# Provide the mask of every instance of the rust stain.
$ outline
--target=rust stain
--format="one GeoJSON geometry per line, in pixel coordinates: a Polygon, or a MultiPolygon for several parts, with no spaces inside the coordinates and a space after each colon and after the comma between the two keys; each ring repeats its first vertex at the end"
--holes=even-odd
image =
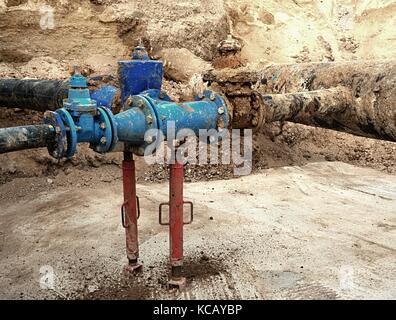
{"type": "Polygon", "coordinates": [[[187,105],[183,103],[179,103],[181,104],[176,104],[179,106],[183,108],[184,109],[186,110],[184,111],[190,112],[194,112],[194,109],[190,106],[187,105]]]}

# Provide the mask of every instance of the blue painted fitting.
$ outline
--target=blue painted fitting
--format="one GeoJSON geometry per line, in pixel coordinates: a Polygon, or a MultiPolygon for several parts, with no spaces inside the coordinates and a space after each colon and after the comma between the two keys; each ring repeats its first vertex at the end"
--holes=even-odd
{"type": "Polygon", "coordinates": [[[102,153],[110,151],[114,148],[117,142],[117,129],[113,115],[107,108],[98,107],[95,101],[90,99],[90,94],[87,88],[86,79],[80,75],[71,76],[68,98],[64,100],[64,108],[59,109],[54,112],[47,112],[44,121],[54,127],[57,133],[57,139],[49,149],[50,153],[57,158],[65,157],[70,158],[75,154],[78,143],[90,143],[90,147],[96,151],[102,153]]]}
{"type": "Polygon", "coordinates": [[[97,106],[100,107],[102,106],[107,108],[111,111],[115,104],[115,100],[117,95],[118,89],[113,86],[108,85],[104,85],[97,89],[95,89],[90,91],[90,95],[91,99],[96,101],[97,106]]]}
{"type": "Polygon", "coordinates": [[[163,69],[162,61],[154,61],[149,59],[147,52],[144,47],[138,47],[133,50],[132,60],[128,61],[119,61],[119,80],[121,92],[121,103],[124,107],[129,97],[139,94],[145,90],[154,89],[160,90],[162,85],[163,69]]]}
{"type": "Polygon", "coordinates": [[[229,117],[225,101],[221,96],[211,91],[205,91],[202,97],[198,98],[192,102],[179,103],[173,102],[167,94],[158,90],[151,89],[131,98],[129,109],[115,116],[118,130],[118,137],[119,141],[125,142],[132,146],[136,155],[143,155],[144,149],[149,143],[144,141],[145,132],[150,129],[160,129],[164,136],[167,137],[168,131],[168,121],[173,121],[175,125],[175,131],[176,135],[181,129],[191,129],[199,137],[199,129],[214,129],[220,131],[229,126],[229,117]]]}
{"type": "Polygon", "coordinates": [[[66,132],[66,128],[59,114],[55,112],[51,111],[46,111],[44,114],[44,118],[43,123],[50,125],[54,128],[55,132],[55,137],[54,141],[47,146],[48,151],[51,156],[57,159],[63,158],[66,154],[65,147],[65,141],[67,141],[66,132]]]}
{"type": "MultiPolygon", "coordinates": [[[[150,61],[144,48],[138,47],[133,51],[135,60],[120,62],[120,74],[121,94],[125,99],[124,107],[125,111],[114,116],[110,110],[104,107],[98,107],[96,101],[91,99],[85,78],[80,75],[76,75],[71,78],[68,97],[64,102],[64,107],[49,115],[46,119],[46,123],[51,124],[58,134],[54,145],[50,147],[56,157],[72,157],[76,150],[77,144],[83,142],[90,143],[90,147],[96,151],[102,153],[110,151],[116,144],[118,140],[126,143],[131,146],[136,154],[143,155],[144,147],[151,143],[144,140],[145,132],[151,129],[159,129],[167,138],[169,121],[174,122],[176,135],[181,129],[191,129],[198,137],[201,129],[221,131],[229,125],[229,116],[226,104],[221,96],[208,90],[191,102],[178,103],[173,101],[166,93],[160,90],[162,77],[162,62],[150,61]]],[[[91,95],[98,100],[110,105],[110,100],[114,98],[117,90],[111,86],[103,86],[91,95]]]]}
{"type": "Polygon", "coordinates": [[[120,113],[115,116],[117,126],[118,136],[119,141],[127,142],[134,146],[141,146],[144,142],[144,135],[146,131],[147,127],[146,115],[145,115],[144,111],[138,108],[132,108],[128,110],[120,113]]]}
{"type": "Polygon", "coordinates": [[[198,137],[200,129],[215,129],[220,131],[229,126],[229,117],[226,104],[223,98],[219,95],[211,91],[207,90],[204,92],[202,97],[196,97],[196,101],[190,102],[177,103],[170,100],[168,96],[158,90],[152,90],[141,93],[141,96],[144,96],[149,101],[155,112],[159,127],[166,138],[167,132],[167,125],[168,121],[174,121],[176,133],[182,129],[191,128],[198,137]]]}
{"type": "Polygon", "coordinates": [[[68,98],[64,100],[63,104],[66,109],[73,113],[73,115],[78,115],[78,112],[84,112],[95,111],[97,106],[95,101],[91,100],[90,93],[87,86],[87,81],[85,77],[79,74],[76,74],[71,77],[69,81],[69,85],[68,98]]]}
{"type": "Polygon", "coordinates": [[[144,136],[147,130],[154,129],[158,129],[158,121],[155,110],[146,97],[137,95],[132,97],[130,104],[129,109],[116,115],[115,117],[117,125],[117,132],[119,141],[125,142],[134,149],[136,154],[143,155],[144,147],[149,143],[145,143],[144,136]]]}
{"type": "Polygon", "coordinates": [[[70,77],[69,82],[69,86],[72,88],[87,88],[87,82],[86,78],[77,72],[78,73],[76,73],[70,77]]]}

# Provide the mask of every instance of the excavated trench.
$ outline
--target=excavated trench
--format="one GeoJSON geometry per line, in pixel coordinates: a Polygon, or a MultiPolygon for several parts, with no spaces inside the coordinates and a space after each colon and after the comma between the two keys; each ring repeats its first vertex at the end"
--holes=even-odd
{"type": "MultiPolygon", "coordinates": [[[[156,51],[161,48],[182,47],[188,48],[192,57],[211,61],[217,69],[204,76],[214,90],[224,93],[231,105],[235,128],[254,128],[253,173],[250,177],[227,182],[213,181],[235,178],[232,165],[186,165],[186,182],[211,181],[200,184],[188,184],[198,203],[197,221],[187,235],[189,260],[188,265],[193,288],[185,298],[304,298],[387,297],[394,296],[394,286],[390,268],[394,254],[392,235],[395,222],[386,215],[392,211],[394,177],[396,170],[395,118],[395,62],[381,60],[394,56],[393,25],[387,22],[395,7],[388,2],[361,1],[351,10],[349,1],[328,1],[319,5],[304,1],[267,1],[264,7],[262,1],[208,1],[199,8],[192,1],[179,6],[162,1],[138,1],[143,13],[136,12],[133,4],[122,2],[77,2],[61,4],[52,0],[59,29],[40,30],[38,9],[25,1],[7,1],[12,11],[4,13],[0,0],[1,30],[5,33],[0,43],[0,77],[65,79],[74,58],[98,74],[115,74],[116,61],[127,58],[129,48],[141,38],[156,51]],[[335,261],[345,264],[353,262],[359,269],[356,275],[359,292],[338,292],[337,270],[328,270],[329,265],[340,266],[335,261]],[[231,32],[244,43],[241,55],[223,59],[215,56],[216,46],[229,30],[229,22],[231,32]],[[223,69],[256,62],[258,53],[267,62],[254,69],[223,69]],[[356,29],[347,29],[339,23],[353,11],[356,16],[356,29]],[[328,16],[331,6],[337,21],[335,29],[322,27],[333,22],[328,16]],[[312,203],[307,216],[300,210],[312,203]],[[80,33],[75,32],[75,21],[80,21],[80,33]],[[361,212],[378,212],[379,216],[372,214],[362,217],[361,212]],[[234,256],[243,257],[242,268],[234,256]],[[27,46],[34,48],[31,53],[24,52],[27,46]],[[26,28],[31,29],[31,37],[26,37],[26,28]],[[268,61],[289,63],[270,65],[268,61]],[[316,245],[306,250],[308,241],[316,245]],[[348,14],[338,18],[346,7],[348,14]],[[371,167],[381,172],[357,167],[371,167]],[[316,61],[323,63],[292,63],[316,61]]],[[[142,233],[144,257],[148,269],[143,277],[126,284],[117,278],[124,257],[123,236],[118,214],[121,190],[121,153],[98,155],[83,145],[73,159],[58,161],[51,158],[45,148],[0,155],[0,205],[4,210],[0,234],[6,242],[0,244],[3,266],[1,296],[17,298],[126,298],[147,299],[159,297],[174,298],[162,290],[167,278],[166,269],[167,249],[165,231],[157,226],[157,201],[166,200],[161,183],[168,179],[167,165],[148,165],[141,159],[137,160],[137,177],[144,208],[142,233]],[[54,266],[59,276],[59,291],[38,291],[36,279],[43,261],[54,266]],[[20,220],[29,222],[21,227],[20,220]]],[[[28,110],[0,108],[0,127],[41,123],[42,113],[28,110]]],[[[171,96],[184,96],[186,84],[177,77],[193,60],[168,61],[168,78],[164,85],[171,96]]]]}

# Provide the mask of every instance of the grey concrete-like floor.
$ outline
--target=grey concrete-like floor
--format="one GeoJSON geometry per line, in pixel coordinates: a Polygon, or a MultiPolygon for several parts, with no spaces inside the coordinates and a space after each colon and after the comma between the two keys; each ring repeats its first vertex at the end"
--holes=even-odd
{"type": "Polygon", "coordinates": [[[341,299],[396,298],[396,176],[336,162],[332,163],[316,163],[301,167],[288,167],[267,170],[255,175],[224,181],[190,183],[185,185],[185,199],[194,201],[195,219],[193,224],[185,227],[185,240],[186,272],[189,284],[187,291],[177,295],[168,292],[163,285],[166,281],[168,249],[168,229],[158,225],[158,203],[167,200],[168,184],[138,185],[138,191],[141,201],[142,215],[139,221],[141,258],[145,265],[144,273],[131,280],[128,287],[122,284],[120,271],[124,262],[124,232],[120,224],[119,207],[122,193],[120,181],[99,185],[94,189],[55,189],[52,193],[23,198],[17,203],[1,204],[0,298],[134,298],[139,299],[158,298],[199,299],[225,298],[260,299],[341,299]],[[48,268],[55,273],[53,289],[40,288],[40,281],[48,268]]]}

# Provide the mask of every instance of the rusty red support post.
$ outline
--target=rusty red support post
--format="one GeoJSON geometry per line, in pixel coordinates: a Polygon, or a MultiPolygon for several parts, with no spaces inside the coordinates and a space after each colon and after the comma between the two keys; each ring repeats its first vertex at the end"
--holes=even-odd
{"type": "Polygon", "coordinates": [[[122,164],[123,176],[123,183],[124,201],[121,212],[122,218],[122,223],[126,233],[126,250],[128,261],[128,265],[124,269],[125,273],[129,274],[141,269],[142,265],[138,261],[139,254],[138,239],[138,232],[137,223],[139,208],[138,199],[136,195],[135,161],[134,161],[132,152],[126,151],[124,153],[124,159],[122,164]]]}
{"type": "Polygon", "coordinates": [[[184,223],[183,218],[183,208],[184,206],[183,193],[184,171],[183,164],[176,161],[175,164],[170,164],[169,203],[169,214],[170,248],[171,278],[169,282],[170,285],[178,286],[181,290],[185,285],[185,279],[182,275],[183,257],[183,227],[184,223]]]}

